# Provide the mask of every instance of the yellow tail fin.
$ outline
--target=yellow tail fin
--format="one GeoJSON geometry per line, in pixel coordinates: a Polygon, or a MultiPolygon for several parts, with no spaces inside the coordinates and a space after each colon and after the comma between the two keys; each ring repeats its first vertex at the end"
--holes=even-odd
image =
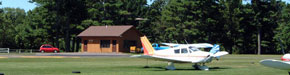
{"type": "Polygon", "coordinates": [[[143,48],[144,55],[153,55],[154,53],[154,49],[149,41],[146,36],[144,36],[140,38],[141,40],[141,41],[143,48]]]}

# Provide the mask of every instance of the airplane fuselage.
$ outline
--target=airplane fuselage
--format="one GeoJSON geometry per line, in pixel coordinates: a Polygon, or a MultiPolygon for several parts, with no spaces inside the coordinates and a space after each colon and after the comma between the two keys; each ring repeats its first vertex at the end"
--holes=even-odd
{"type": "Polygon", "coordinates": [[[154,52],[154,55],[151,55],[154,57],[164,59],[168,61],[169,59],[171,62],[188,63],[203,63],[210,62],[211,60],[210,53],[208,52],[202,51],[198,49],[191,49],[187,47],[175,47],[177,48],[172,48],[163,50],[159,50],[154,52]]]}

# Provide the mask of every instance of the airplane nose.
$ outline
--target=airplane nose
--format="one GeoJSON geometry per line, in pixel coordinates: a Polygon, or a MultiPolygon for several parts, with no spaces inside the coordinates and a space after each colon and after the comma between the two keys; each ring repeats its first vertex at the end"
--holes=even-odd
{"type": "Polygon", "coordinates": [[[281,60],[284,61],[290,61],[290,59],[285,58],[281,57],[281,60]]]}

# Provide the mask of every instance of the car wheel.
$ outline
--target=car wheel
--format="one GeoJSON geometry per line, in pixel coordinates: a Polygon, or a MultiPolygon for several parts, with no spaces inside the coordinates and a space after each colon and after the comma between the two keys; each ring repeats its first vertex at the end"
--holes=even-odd
{"type": "Polygon", "coordinates": [[[46,51],[42,50],[41,49],[41,53],[44,53],[46,51]]]}
{"type": "Polygon", "coordinates": [[[54,53],[57,53],[59,51],[55,50],[54,49],[54,53]]]}

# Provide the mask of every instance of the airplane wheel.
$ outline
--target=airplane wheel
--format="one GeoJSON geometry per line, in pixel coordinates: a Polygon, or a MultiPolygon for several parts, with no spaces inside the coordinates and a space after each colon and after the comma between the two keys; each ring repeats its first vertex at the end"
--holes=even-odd
{"type": "Polygon", "coordinates": [[[193,65],[191,66],[197,70],[201,70],[199,68],[199,65],[193,65]]]}
{"type": "Polygon", "coordinates": [[[145,66],[142,68],[149,68],[149,66],[145,66]]]}
{"type": "Polygon", "coordinates": [[[209,69],[209,67],[205,66],[199,66],[200,71],[201,70],[208,71],[209,69]]]}

